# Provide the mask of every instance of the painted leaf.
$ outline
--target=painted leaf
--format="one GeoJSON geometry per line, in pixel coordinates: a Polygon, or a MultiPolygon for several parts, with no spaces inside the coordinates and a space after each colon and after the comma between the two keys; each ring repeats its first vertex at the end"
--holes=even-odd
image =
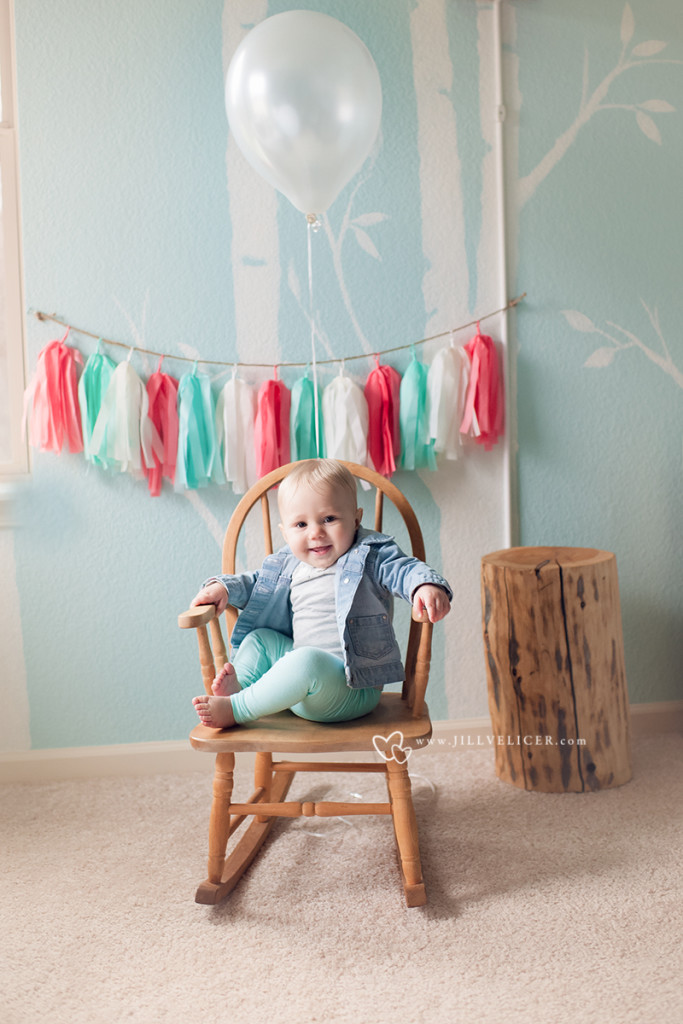
{"type": "Polygon", "coordinates": [[[603,347],[594,351],[585,362],[583,367],[598,368],[604,368],[611,364],[618,349],[611,347],[603,347]]]}
{"type": "Polygon", "coordinates": [[[292,260],[289,265],[288,276],[288,285],[295,298],[300,301],[301,295],[299,279],[294,266],[294,262],[292,260]]]}
{"type": "Polygon", "coordinates": [[[379,253],[374,243],[367,233],[354,225],[354,232],[357,240],[361,248],[376,259],[380,260],[381,258],[379,253]]]}
{"type": "Polygon", "coordinates": [[[660,52],[666,47],[667,43],[659,40],[650,40],[637,45],[632,51],[632,55],[640,57],[650,57],[660,52]]]}
{"type": "Polygon", "coordinates": [[[630,6],[627,2],[622,15],[621,30],[621,41],[623,46],[626,46],[632,37],[634,31],[635,25],[633,13],[630,6]]]}
{"type": "Polygon", "coordinates": [[[641,111],[636,111],[636,120],[640,128],[647,137],[661,146],[661,136],[657,126],[651,117],[641,111]]]}
{"type": "Polygon", "coordinates": [[[380,212],[373,212],[371,213],[362,214],[354,218],[352,222],[353,224],[361,227],[365,227],[373,225],[387,219],[388,215],[380,212]]]}
{"type": "Polygon", "coordinates": [[[637,104],[641,109],[657,113],[664,113],[675,112],[676,107],[674,107],[666,101],[654,99],[637,104]]]}
{"type": "Polygon", "coordinates": [[[588,333],[596,331],[597,329],[591,320],[586,316],[578,311],[570,310],[566,310],[562,312],[570,326],[576,330],[588,333]]]}

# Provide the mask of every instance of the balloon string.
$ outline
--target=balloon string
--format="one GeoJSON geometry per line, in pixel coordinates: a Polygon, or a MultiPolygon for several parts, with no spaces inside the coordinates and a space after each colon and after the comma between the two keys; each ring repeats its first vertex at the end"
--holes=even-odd
{"type": "Polygon", "coordinates": [[[315,338],[315,322],[313,296],[312,237],[314,222],[307,218],[307,246],[308,268],[308,280],[311,330],[311,363],[313,376],[314,396],[314,409],[316,452],[320,457],[321,449],[319,433],[318,383],[315,338]]]}

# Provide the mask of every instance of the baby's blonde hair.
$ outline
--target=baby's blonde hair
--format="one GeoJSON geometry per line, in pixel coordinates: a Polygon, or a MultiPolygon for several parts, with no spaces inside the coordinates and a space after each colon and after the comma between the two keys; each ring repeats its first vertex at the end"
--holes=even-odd
{"type": "Polygon", "coordinates": [[[357,493],[356,480],[347,468],[337,460],[324,458],[304,460],[296,464],[294,468],[282,481],[278,490],[278,505],[281,510],[283,502],[289,502],[302,482],[318,492],[327,488],[344,491],[356,509],[357,505],[357,493]]]}

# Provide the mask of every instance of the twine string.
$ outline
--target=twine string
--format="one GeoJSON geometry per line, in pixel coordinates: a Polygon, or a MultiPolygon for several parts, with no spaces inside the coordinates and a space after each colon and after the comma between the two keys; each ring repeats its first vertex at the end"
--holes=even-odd
{"type": "MultiPolygon", "coordinates": [[[[479,323],[512,309],[522,302],[528,293],[524,292],[509,301],[505,306],[478,317],[471,321],[419,340],[380,350],[377,354],[381,356],[400,351],[408,350],[412,347],[441,339],[471,327],[476,327],[479,323]]],[[[230,360],[199,359],[166,353],[135,346],[136,352],[166,359],[192,363],[199,362],[205,365],[228,367],[237,366],[272,369],[272,362],[259,363],[230,360]]],[[[127,349],[132,348],[129,343],[104,338],[100,335],[68,323],[54,314],[49,314],[42,311],[35,311],[34,316],[42,322],[50,321],[61,325],[71,331],[100,341],[104,344],[127,349]]],[[[373,359],[375,353],[361,353],[342,357],[345,362],[361,359],[373,359]]],[[[306,367],[311,360],[297,362],[279,362],[278,367],[306,367]]],[[[340,356],[317,360],[317,365],[339,364],[340,356]]]]}

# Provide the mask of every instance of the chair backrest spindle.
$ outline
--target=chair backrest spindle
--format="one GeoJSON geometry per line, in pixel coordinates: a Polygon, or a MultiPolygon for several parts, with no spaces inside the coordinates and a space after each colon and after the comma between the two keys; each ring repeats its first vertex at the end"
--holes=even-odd
{"type": "Polygon", "coordinates": [[[264,537],[265,550],[268,555],[273,554],[273,548],[271,527],[270,514],[270,508],[267,491],[261,497],[264,537]]]}
{"type": "Polygon", "coordinates": [[[383,509],[384,493],[379,487],[376,489],[375,508],[375,518],[374,527],[375,531],[381,533],[383,524],[383,509]]]}

